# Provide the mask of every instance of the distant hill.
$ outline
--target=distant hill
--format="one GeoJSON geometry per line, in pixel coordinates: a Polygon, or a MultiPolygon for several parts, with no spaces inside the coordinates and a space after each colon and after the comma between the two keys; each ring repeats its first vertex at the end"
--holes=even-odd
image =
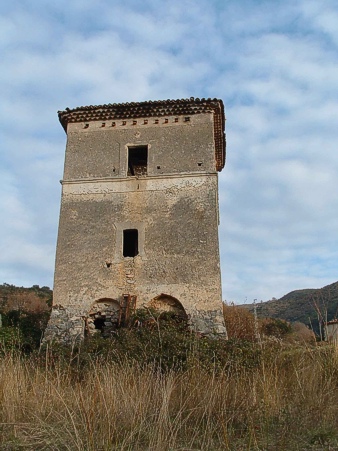
{"type": "MultiPolygon", "coordinates": [[[[333,319],[337,317],[338,313],[338,281],[319,289],[305,289],[292,291],[281,298],[259,303],[256,304],[258,317],[269,317],[283,319],[292,322],[301,322],[312,327],[316,333],[319,333],[319,322],[333,319]]],[[[241,306],[246,308],[253,312],[254,310],[254,304],[246,304],[241,306]]]]}
{"type": "Polygon", "coordinates": [[[39,285],[34,285],[30,288],[18,287],[5,283],[0,285],[0,312],[5,313],[11,310],[19,310],[29,312],[42,312],[50,310],[52,303],[52,290],[48,287],[39,287],[39,285]]]}

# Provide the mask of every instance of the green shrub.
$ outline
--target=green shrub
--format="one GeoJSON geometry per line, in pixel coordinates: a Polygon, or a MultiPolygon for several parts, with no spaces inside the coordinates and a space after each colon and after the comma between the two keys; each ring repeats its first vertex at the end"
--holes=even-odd
{"type": "Polygon", "coordinates": [[[131,318],[130,327],[117,329],[113,335],[108,338],[104,338],[98,334],[85,339],[81,344],[72,348],[55,343],[48,345],[50,350],[49,364],[69,365],[83,369],[90,367],[93,361],[112,362],[123,365],[127,362],[134,363],[143,366],[151,366],[162,372],[186,370],[195,367],[199,367],[205,371],[221,373],[225,371],[233,373],[244,370],[251,371],[260,364],[261,354],[261,348],[254,342],[242,340],[227,340],[204,337],[191,331],[185,320],[173,313],[167,312],[156,315],[152,312],[140,310],[131,318]]]}
{"type": "Polygon", "coordinates": [[[8,352],[15,350],[20,350],[22,341],[22,335],[20,331],[17,327],[7,327],[5,326],[0,328],[0,355],[4,355],[8,352]]]}
{"type": "Polygon", "coordinates": [[[20,334],[20,341],[21,349],[26,352],[29,352],[39,347],[42,335],[47,325],[49,317],[49,312],[44,311],[40,312],[34,312],[19,310],[11,310],[2,314],[2,320],[4,328],[9,330],[13,328],[13,334],[20,334]]]}
{"type": "Polygon", "coordinates": [[[291,324],[284,320],[271,318],[267,318],[267,319],[261,321],[260,329],[262,334],[266,336],[272,336],[278,338],[283,338],[288,334],[292,333],[292,329],[291,324]]]}

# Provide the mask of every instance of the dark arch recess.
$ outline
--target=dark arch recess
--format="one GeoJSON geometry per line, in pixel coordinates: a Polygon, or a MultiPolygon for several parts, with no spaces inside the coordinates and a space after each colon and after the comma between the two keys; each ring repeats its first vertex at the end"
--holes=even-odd
{"type": "Polygon", "coordinates": [[[180,301],[176,298],[170,295],[163,293],[153,298],[147,305],[147,307],[155,309],[161,311],[169,311],[175,313],[184,319],[188,318],[187,314],[183,306],[180,301]]]}
{"type": "Polygon", "coordinates": [[[91,307],[85,320],[85,335],[89,336],[98,331],[104,336],[109,336],[119,327],[121,319],[121,308],[120,304],[117,300],[110,298],[100,298],[93,303],[91,307]]]}

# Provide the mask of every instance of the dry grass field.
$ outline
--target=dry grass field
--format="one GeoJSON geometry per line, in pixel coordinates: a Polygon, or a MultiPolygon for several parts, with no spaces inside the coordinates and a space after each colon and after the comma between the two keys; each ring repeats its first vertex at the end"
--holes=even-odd
{"type": "MultiPolygon", "coordinates": [[[[223,354],[223,360],[204,359],[202,363],[196,350],[190,349],[184,367],[163,368],[150,360],[145,364],[134,359],[113,359],[95,354],[68,353],[65,357],[59,349],[23,356],[14,351],[4,352],[0,358],[0,450],[152,450],[156,451],[189,450],[338,450],[338,354],[335,348],[327,346],[301,346],[269,341],[258,346],[256,357],[249,365],[246,358],[239,358],[243,352],[240,342],[234,352],[223,354]]],[[[218,342],[217,347],[225,346],[224,342],[218,342]]]]}

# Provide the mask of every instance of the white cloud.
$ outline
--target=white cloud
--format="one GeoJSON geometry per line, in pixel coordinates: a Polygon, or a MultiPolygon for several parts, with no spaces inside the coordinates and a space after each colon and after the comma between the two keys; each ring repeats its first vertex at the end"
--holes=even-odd
{"type": "Polygon", "coordinates": [[[52,3],[15,1],[1,5],[0,33],[2,54],[0,122],[2,137],[0,164],[2,168],[0,202],[4,220],[0,222],[0,279],[7,283],[51,285],[60,195],[58,181],[62,176],[65,135],[57,121],[56,110],[79,105],[185,97],[222,97],[226,105],[228,152],[226,167],[220,177],[221,239],[224,297],[237,301],[278,297],[295,288],[318,287],[336,280],[335,270],[338,260],[337,217],[338,165],[336,120],[338,111],[337,14],[334,0],[324,5],[312,0],[265,2],[242,0],[235,2],[176,0],[159,4],[153,0],[117,2],[80,0],[52,3]]]}

